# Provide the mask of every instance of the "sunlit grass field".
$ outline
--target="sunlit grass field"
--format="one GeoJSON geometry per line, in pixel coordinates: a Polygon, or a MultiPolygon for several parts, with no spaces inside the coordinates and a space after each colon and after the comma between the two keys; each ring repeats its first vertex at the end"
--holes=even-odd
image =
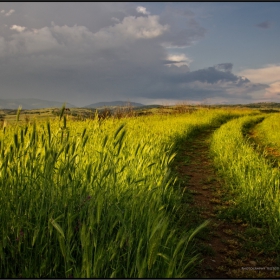
{"type": "Polygon", "coordinates": [[[270,146],[268,147],[276,148],[279,152],[280,153],[280,114],[278,113],[274,113],[265,118],[262,122],[255,127],[255,132],[257,133],[257,137],[262,141],[263,145],[270,146]]]}
{"type": "Polygon", "coordinates": [[[234,194],[234,198],[232,211],[234,216],[247,220],[253,226],[267,229],[274,249],[279,248],[280,224],[280,172],[279,168],[274,168],[270,162],[260,153],[254,150],[248,138],[245,133],[247,128],[257,123],[262,120],[261,127],[267,131],[271,131],[271,123],[265,122],[273,120],[274,126],[278,125],[274,118],[280,115],[273,114],[267,117],[265,115],[251,116],[247,116],[230,121],[214,132],[211,147],[211,151],[217,167],[222,175],[226,178],[227,186],[234,194]]]}
{"type": "MultiPolygon", "coordinates": [[[[172,115],[156,115],[118,119],[110,118],[103,120],[70,121],[62,114],[54,119],[4,125],[0,133],[0,196],[1,204],[0,217],[1,221],[0,242],[0,277],[93,277],[101,278],[118,277],[133,278],[190,277],[198,256],[192,240],[196,233],[207,224],[207,221],[197,228],[179,228],[176,214],[180,209],[182,198],[182,191],[175,187],[176,177],[170,171],[170,166],[176,154],[179,143],[210,126],[218,126],[231,119],[258,112],[249,110],[221,109],[201,109],[191,113],[172,115]]],[[[244,199],[239,202],[244,212],[251,219],[258,217],[260,222],[266,221],[274,234],[278,231],[279,189],[279,174],[272,170],[245,145],[241,131],[244,124],[251,121],[252,116],[227,123],[213,137],[213,149],[217,163],[229,179],[232,187],[238,189],[244,199]],[[268,211],[273,214],[268,218],[268,211]],[[250,214],[255,210],[257,215],[250,214]]]]}
{"type": "Polygon", "coordinates": [[[229,114],[225,112],[198,111],[197,113],[184,115],[177,117],[156,116],[122,120],[110,119],[101,122],[97,120],[89,120],[82,122],[67,122],[66,117],[47,122],[41,122],[20,126],[4,126],[0,136],[1,142],[0,190],[1,208],[0,214],[2,227],[0,251],[1,261],[1,277],[171,277],[188,275],[188,266],[194,259],[195,255],[187,250],[191,232],[181,236],[176,233],[176,227],[172,215],[180,206],[180,194],[171,187],[175,179],[169,176],[169,165],[174,157],[174,145],[176,138],[187,137],[197,129],[210,124],[229,114]]]}

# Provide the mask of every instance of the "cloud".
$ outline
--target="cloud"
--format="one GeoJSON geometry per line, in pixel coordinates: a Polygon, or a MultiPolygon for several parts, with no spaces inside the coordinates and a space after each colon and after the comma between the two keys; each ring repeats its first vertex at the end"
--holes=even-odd
{"type": "Polygon", "coordinates": [[[6,10],[1,10],[1,13],[8,17],[9,16],[15,12],[15,10],[14,9],[10,9],[6,14],[5,11],[6,10]]]}
{"type": "Polygon", "coordinates": [[[10,88],[14,80],[21,85],[20,89],[33,94],[39,91],[56,100],[58,92],[67,97],[68,102],[75,103],[83,99],[77,96],[81,94],[88,99],[92,96],[100,100],[106,100],[114,95],[124,99],[136,97],[150,99],[185,99],[197,101],[207,98],[228,97],[233,98],[237,96],[250,99],[249,93],[265,88],[265,85],[253,84],[248,79],[232,74],[232,63],[221,63],[215,66],[190,72],[189,66],[192,61],[183,53],[168,54],[156,37],[164,27],[152,15],[145,18],[130,18],[127,23],[127,16],[122,22],[94,33],[84,26],[59,26],[54,23],[49,27],[27,30],[11,35],[11,40],[7,41],[0,36],[0,57],[5,58],[6,64],[2,69],[3,91],[10,82],[10,88]],[[142,26],[141,36],[137,33],[142,26]],[[13,72],[13,79],[7,74],[13,72]],[[133,25],[132,29],[125,28],[133,25]]]}
{"type": "Polygon", "coordinates": [[[194,13],[188,10],[182,11],[175,9],[169,7],[163,12],[160,18],[160,22],[163,24],[168,24],[170,27],[169,32],[167,32],[162,36],[163,46],[169,48],[183,48],[187,46],[190,46],[194,44],[198,41],[204,38],[206,33],[206,29],[199,24],[196,19],[194,13]],[[178,24],[180,24],[180,28],[178,28],[178,24]]]}
{"type": "MultiPolygon", "coordinates": [[[[165,50],[152,40],[161,30],[159,25],[154,24],[153,19],[145,18],[145,21],[133,19],[137,21],[133,28],[137,32],[133,35],[122,26],[109,31],[102,29],[98,32],[94,33],[84,26],[60,26],[53,23],[50,27],[36,28],[11,35],[8,40],[0,36],[0,62],[2,66],[0,70],[0,80],[3,91],[13,91],[13,95],[27,93],[29,97],[48,95],[50,99],[56,99],[60,96],[80,105],[83,99],[80,95],[89,100],[98,99],[106,99],[113,95],[126,98],[132,95],[140,95],[145,87],[151,83],[155,74],[163,67],[162,61],[166,56],[165,50]],[[137,33],[142,23],[142,30],[143,37],[137,33]],[[152,23],[151,29],[146,32],[145,28],[149,28],[149,23],[152,23]]],[[[122,23],[126,24],[125,18],[122,23]]]]}
{"type": "Polygon", "coordinates": [[[217,66],[215,66],[195,71],[190,71],[183,73],[165,73],[164,79],[165,86],[160,89],[155,85],[153,85],[151,92],[146,94],[145,97],[156,98],[168,98],[168,97],[172,91],[172,98],[195,100],[201,100],[207,98],[216,98],[220,97],[234,99],[239,98],[251,100],[252,98],[252,93],[265,90],[268,86],[264,84],[250,82],[247,78],[235,75],[229,71],[217,70],[217,66]]]}
{"type": "Polygon", "coordinates": [[[73,56],[78,53],[85,56],[89,54],[96,53],[97,50],[116,49],[117,52],[118,47],[133,43],[136,40],[145,39],[149,40],[160,36],[169,29],[168,25],[160,25],[158,16],[137,17],[127,16],[121,22],[107,27],[102,28],[96,33],[91,32],[87,27],[78,25],[70,26],[65,25],[60,26],[52,22],[52,26],[29,30],[25,31],[25,27],[14,25],[9,29],[18,31],[18,34],[12,34],[10,39],[6,41],[3,37],[0,41],[0,57],[8,56],[44,54],[50,53],[64,55],[72,53],[73,56]]]}
{"type": "Polygon", "coordinates": [[[223,63],[219,64],[215,66],[214,65],[215,69],[222,71],[227,71],[231,72],[232,70],[233,64],[231,63],[223,63]]]}
{"type": "Polygon", "coordinates": [[[250,80],[253,82],[258,83],[265,83],[269,84],[280,80],[280,65],[276,64],[271,64],[267,65],[263,66],[265,67],[254,69],[246,69],[239,72],[238,75],[245,76],[250,80]]]}
{"type": "Polygon", "coordinates": [[[137,39],[144,38],[148,39],[160,36],[169,29],[169,25],[161,25],[159,22],[159,16],[155,15],[154,16],[142,17],[138,17],[128,16],[124,18],[122,22],[118,23],[113,26],[103,28],[95,35],[103,38],[114,37],[119,36],[129,38],[137,39]]]}
{"type": "Polygon", "coordinates": [[[115,6],[111,3],[96,3],[80,5],[69,4],[69,14],[61,13],[61,19],[55,11],[64,7],[61,3],[47,3],[33,6],[20,4],[22,9],[16,6],[15,10],[23,11],[29,16],[21,18],[17,21],[19,25],[12,25],[10,29],[6,27],[7,33],[0,35],[0,74],[1,92],[9,98],[29,97],[69,102],[81,106],[95,102],[122,99],[127,100],[142,99],[149,100],[153,104],[153,99],[160,100],[188,100],[199,101],[209,98],[243,98],[249,100],[253,97],[250,94],[257,90],[265,90],[267,86],[232,73],[233,64],[229,62],[222,63],[203,69],[191,71],[190,66],[192,61],[186,53],[171,52],[163,46],[181,47],[188,46],[203,38],[206,31],[195,19],[195,14],[190,11],[180,12],[167,9],[161,14],[157,15],[137,13],[137,5],[130,3],[127,9],[124,4],[115,6]],[[91,20],[86,21],[83,15],[89,12],[88,16],[91,20]],[[80,17],[72,17],[78,12],[80,17]],[[48,16],[44,18],[45,12],[48,16]]]}
{"type": "Polygon", "coordinates": [[[264,88],[256,85],[250,84],[247,86],[238,87],[232,82],[224,82],[220,81],[214,84],[198,81],[191,81],[193,82],[180,83],[172,87],[168,84],[163,87],[158,86],[154,85],[152,89],[147,92],[145,92],[144,96],[153,99],[160,99],[158,98],[168,99],[170,98],[180,100],[184,100],[201,101],[205,99],[212,99],[223,98],[229,100],[229,104],[233,100],[237,99],[248,100],[252,100],[252,93],[264,88]]]}
{"type": "Polygon", "coordinates": [[[9,16],[16,11],[12,9],[10,11],[5,14],[5,16],[9,16]]]}
{"type": "Polygon", "coordinates": [[[139,6],[136,8],[136,11],[139,13],[145,14],[143,15],[148,15],[151,13],[147,11],[145,7],[139,6]]]}
{"type": "Polygon", "coordinates": [[[258,27],[262,29],[266,29],[270,28],[272,24],[270,23],[272,22],[267,21],[263,21],[265,22],[262,22],[256,25],[258,27]]]}
{"type": "Polygon", "coordinates": [[[170,67],[171,66],[173,65],[179,67],[184,66],[182,65],[189,66],[192,61],[190,58],[189,58],[184,54],[169,54],[167,58],[166,65],[170,67]]]}
{"type": "Polygon", "coordinates": [[[270,84],[269,89],[268,87],[264,96],[268,98],[274,98],[278,99],[279,102],[280,96],[280,81],[270,84]]]}
{"type": "Polygon", "coordinates": [[[204,83],[211,84],[215,84],[221,82],[230,82],[234,83],[238,86],[249,82],[249,80],[235,75],[229,71],[223,71],[217,68],[217,66],[212,66],[214,67],[209,67],[204,69],[196,70],[198,71],[193,71],[189,73],[183,77],[180,77],[181,80],[183,78],[185,82],[191,82],[198,81],[204,83]]]}
{"type": "Polygon", "coordinates": [[[279,102],[280,96],[280,65],[278,64],[269,64],[262,67],[263,68],[251,69],[246,69],[238,73],[241,75],[243,75],[249,78],[252,82],[256,82],[268,84],[268,86],[267,86],[264,94],[264,98],[269,98],[274,99],[279,102]]]}
{"type": "Polygon", "coordinates": [[[10,28],[11,30],[15,30],[19,32],[21,32],[25,30],[27,28],[25,27],[16,25],[12,25],[10,28]]]}

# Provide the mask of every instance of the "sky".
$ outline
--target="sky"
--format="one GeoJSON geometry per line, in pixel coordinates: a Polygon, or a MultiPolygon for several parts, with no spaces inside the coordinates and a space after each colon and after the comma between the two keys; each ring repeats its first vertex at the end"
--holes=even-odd
{"type": "Polygon", "coordinates": [[[179,103],[228,104],[263,102],[280,102],[280,2],[117,2],[0,2],[0,99],[35,98],[52,101],[68,102],[80,107],[98,102],[119,100],[152,104],[170,105],[179,103]]]}

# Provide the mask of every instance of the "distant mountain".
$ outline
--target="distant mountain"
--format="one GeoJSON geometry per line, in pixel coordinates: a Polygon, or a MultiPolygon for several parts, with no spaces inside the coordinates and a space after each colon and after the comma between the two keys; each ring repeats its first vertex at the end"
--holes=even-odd
{"type": "Polygon", "coordinates": [[[103,102],[95,103],[82,107],[85,108],[98,108],[103,107],[120,106],[125,106],[129,103],[130,105],[134,107],[137,107],[146,106],[140,103],[131,102],[121,101],[114,101],[112,102],[103,102]]]}
{"type": "MultiPolygon", "coordinates": [[[[39,99],[31,98],[27,98],[25,99],[0,99],[0,109],[18,109],[19,106],[22,106],[22,109],[33,109],[48,108],[57,107],[55,108],[60,108],[63,106],[64,102],[49,101],[39,99]]],[[[66,107],[74,108],[75,106],[69,103],[65,103],[66,107]]]]}

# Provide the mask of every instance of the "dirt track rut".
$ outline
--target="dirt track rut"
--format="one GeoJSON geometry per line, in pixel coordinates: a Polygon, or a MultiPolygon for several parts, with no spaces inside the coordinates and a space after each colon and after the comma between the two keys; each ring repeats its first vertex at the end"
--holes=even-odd
{"type": "Polygon", "coordinates": [[[210,128],[201,132],[192,139],[185,143],[184,150],[181,155],[181,160],[177,167],[177,171],[182,178],[188,178],[185,186],[193,195],[191,206],[197,210],[199,216],[202,220],[211,219],[210,225],[208,227],[208,233],[198,241],[200,245],[203,260],[197,269],[197,277],[202,278],[260,278],[275,277],[274,271],[270,271],[262,269],[258,269],[258,267],[272,266],[274,264],[268,262],[266,257],[262,259],[262,252],[258,252],[253,250],[246,250],[244,232],[248,226],[242,219],[229,220],[218,215],[225,210],[232,202],[227,199],[223,199],[226,193],[223,187],[223,181],[217,174],[214,168],[212,160],[209,155],[210,139],[215,128],[210,128]]]}

